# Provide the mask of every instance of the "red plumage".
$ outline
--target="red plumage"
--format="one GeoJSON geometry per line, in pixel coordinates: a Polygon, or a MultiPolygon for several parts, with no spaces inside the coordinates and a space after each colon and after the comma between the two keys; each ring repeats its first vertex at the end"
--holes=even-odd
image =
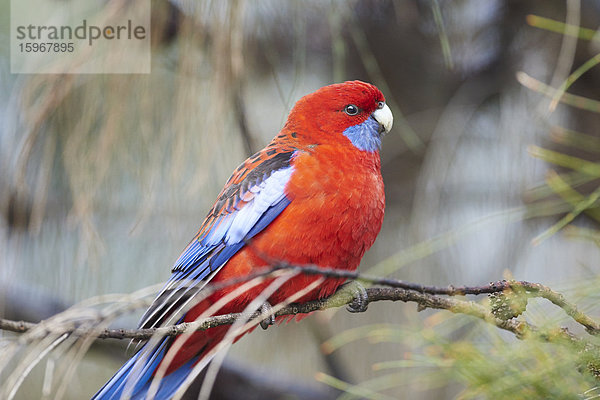
{"type": "MultiPolygon", "coordinates": [[[[268,146],[241,164],[231,176],[195,237],[177,262],[173,276],[144,317],[141,326],[148,327],[164,323],[169,316],[181,309],[189,296],[179,283],[185,279],[190,279],[201,287],[209,278],[212,284],[243,277],[268,266],[268,260],[281,260],[294,265],[309,264],[338,269],[355,270],[364,254],[371,246],[380,230],[384,215],[384,188],[380,170],[380,158],[378,147],[382,131],[391,129],[392,118],[382,93],[373,85],[358,80],[324,87],[298,101],[291,112],[284,127],[268,146]],[[261,211],[260,219],[251,219],[254,209],[261,211]],[[266,200],[273,202],[261,209],[257,202],[266,200]]],[[[229,327],[222,326],[172,339],[167,343],[173,354],[167,356],[166,375],[173,373],[195,357],[197,362],[221,341],[229,327]]],[[[270,304],[281,303],[319,278],[313,275],[298,275],[285,282],[268,300],[270,304]]],[[[272,280],[268,280],[235,298],[219,310],[219,314],[243,311],[272,280]]],[[[238,284],[217,291],[189,310],[182,319],[187,322],[195,320],[213,304],[239,286],[238,284]]],[[[345,280],[329,278],[297,301],[301,302],[331,296],[345,280]]],[[[99,393],[98,398],[106,398],[122,392],[122,381],[129,371],[116,375],[99,393]]],[[[148,350],[151,355],[159,350],[148,350]]]]}
{"type": "MultiPolygon", "coordinates": [[[[251,246],[246,246],[232,257],[210,282],[216,283],[246,276],[268,265],[265,256],[272,260],[282,260],[295,265],[311,264],[338,269],[355,270],[365,252],[373,244],[382,224],[385,204],[384,186],[380,171],[380,157],[378,152],[359,151],[342,133],[348,126],[357,124],[357,120],[339,111],[348,104],[355,104],[365,111],[361,123],[375,110],[378,102],[385,100],[380,91],[372,85],[357,81],[326,87],[298,101],[280,134],[254,158],[250,158],[233,174],[228,183],[239,182],[255,166],[281,152],[293,149],[300,151],[291,163],[295,171],[285,189],[286,196],[293,201],[272,223],[252,240],[251,246]],[[277,150],[272,156],[266,154],[271,150],[277,150]]],[[[224,326],[197,333],[190,337],[169,366],[168,372],[178,368],[202,349],[206,353],[224,336],[228,328],[224,326]]],[[[281,303],[319,277],[309,275],[300,275],[286,282],[268,301],[272,304],[281,303]]],[[[238,297],[220,310],[220,314],[240,312],[269,284],[269,280],[238,297]]],[[[344,280],[329,278],[298,302],[331,296],[344,280]]],[[[188,312],[184,321],[193,321],[212,304],[240,285],[235,285],[217,292],[188,312]]],[[[221,193],[227,192],[227,184],[221,193]]]]}

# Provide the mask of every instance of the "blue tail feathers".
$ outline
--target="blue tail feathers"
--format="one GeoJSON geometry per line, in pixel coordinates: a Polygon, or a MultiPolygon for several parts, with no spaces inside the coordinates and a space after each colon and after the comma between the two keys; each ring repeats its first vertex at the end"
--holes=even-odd
{"type": "MultiPolygon", "coordinates": [[[[152,382],[154,373],[156,369],[162,360],[168,348],[167,343],[168,341],[166,337],[157,345],[151,349],[146,349],[148,344],[141,348],[128,362],[124,364],[114,376],[93,396],[92,400],[114,400],[123,399],[140,400],[145,399],[152,382]]],[[[194,357],[176,370],[162,378],[160,383],[159,390],[153,398],[156,400],[169,399],[173,396],[188,376],[193,367],[196,362],[198,357],[194,357]]]]}

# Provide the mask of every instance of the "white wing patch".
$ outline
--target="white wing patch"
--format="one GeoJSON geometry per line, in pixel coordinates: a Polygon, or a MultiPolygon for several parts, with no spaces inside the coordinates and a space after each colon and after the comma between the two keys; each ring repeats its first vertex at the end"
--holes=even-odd
{"type": "Polygon", "coordinates": [[[252,199],[243,207],[238,211],[228,215],[220,220],[218,226],[214,227],[211,233],[204,240],[205,245],[217,245],[223,238],[226,245],[235,244],[241,242],[263,214],[267,211],[267,209],[282,200],[285,195],[284,189],[291,176],[294,168],[290,166],[273,172],[269,177],[259,184],[249,189],[254,195],[252,199]]]}

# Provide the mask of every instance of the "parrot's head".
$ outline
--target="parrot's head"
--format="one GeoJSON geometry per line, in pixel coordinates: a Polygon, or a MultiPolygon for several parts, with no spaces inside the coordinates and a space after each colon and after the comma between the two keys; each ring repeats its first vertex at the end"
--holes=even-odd
{"type": "Polygon", "coordinates": [[[381,145],[381,137],[392,129],[393,116],[380,90],[371,84],[360,81],[349,81],[323,87],[313,93],[305,96],[298,101],[291,112],[286,125],[290,129],[296,130],[299,138],[318,144],[330,143],[341,145],[351,144],[359,150],[371,152],[378,151],[381,145]]]}

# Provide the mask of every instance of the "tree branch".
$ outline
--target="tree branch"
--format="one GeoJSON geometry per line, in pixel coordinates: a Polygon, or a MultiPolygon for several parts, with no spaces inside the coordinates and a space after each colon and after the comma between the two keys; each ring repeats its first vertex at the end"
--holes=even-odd
{"type": "MultiPolygon", "coordinates": [[[[521,336],[523,332],[523,323],[512,320],[504,321],[495,317],[484,307],[473,302],[439,297],[434,295],[398,288],[378,288],[367,288],[368,303],[382,301],[393,301],[414,302],[418,304],[420,311],[428,308],[439,309],[445,309],[455,313],[468,314],[492,322],[499,327],[521,336]]],[[[248,320],[258,320],[264,318],[260,311],[251,314],[235,313],[214,316],[193,322],[156,328],[142,329],[105,329],[97,332],[96,336],[101,339],[123,339],[146,340],[155,335],[160,336],[176,336],[186,332],[204,330],[223,325],[229,325],[241,318],[248,320]]],[[[346,305],[353,301],[353,296],[349,293],[340,292],[330,298],[312,301],[300,304],[292,304],[285,307],[274,314],[278,317],[293,316],[346,305]]],[[[13,321],[0,319],[0,329],[21,333],[25,333],[39,324],[20,321],[13,321]]],[[[67,333],[78,335],[84,335],[90,333],[72,326],[67,333]]],[[[60,333],[66,333],[62,329],[60,333]]],[[[51,327],[48,328],[50,334],[51,327]]]]}
{"type": "MultiPolygon", "coordinates": [[[[513,333],[521,339],[536,333],[546,338],[555,337],[573,340],[573,336],[563,329],[542,333],[526,322],[511,318],[497,317],[494,312],[475,302],[438,296],[445,296],[514,293],[522,293],[527,297],[541,297],[547,299],[562,309],[577,322],[584,326],[590,334],[600,334],[600,324],[579,310],[576,305],[569,302],[560,294],[541,284],[519,281],[500,281],[481,286],[439,287],[416,284],[388,278],[372,277],[355,272],[322,268],[314,266],[295,266],[279,263],[267,270],[259,272],[244,279],[245,281],[258,276],[265,276],[282,269],[297,271],[310,275],[320,275],[328,277],[354,279],[364,282],[388,286],[367,289],[368,302],[387,301],[417,302],[419,311],[429,308],[436,309],[444,309],[455,313],[471,315],[513,333]]],[[[80,336],[93,334],[101,339],[123,339],[146,340],[155,335],[162,336],[175,336],[187,332],[209,329],[218,326],[231,324],[241,318],[258,321],[267,315],[256,312],[251,314],[234,313],[225,315],[219,315],[188,323],[148,329],[111,329],[97,330],[83,329],[73,326],[68,329],[67,333],[80,336]]],[[[292,304],[282,308],[274,314],[279,317],[292,316],[345,305],[353,301],[352,293],[341,291],[329,298],[298,304],[292,304]]],[[[0,319],[0,329],[19,333],[23,333],[39,325],[33,323],[0,319]]],[[[52,328],[48,326],[48,332],[52,332],[52,328]]],[[[64,329],[59,333],[65,333],[64,329]]]]}

